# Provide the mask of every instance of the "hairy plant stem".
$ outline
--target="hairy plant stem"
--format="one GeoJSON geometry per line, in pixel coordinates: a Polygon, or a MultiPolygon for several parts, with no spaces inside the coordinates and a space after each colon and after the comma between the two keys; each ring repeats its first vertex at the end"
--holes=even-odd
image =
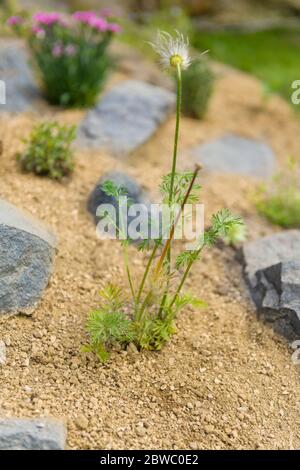
{"type": "MultiPolygon", "coordinates": [[[[182,81],[181,66],[177,63],[177,93],[176,116],[176,123],[174,141],[173,158],[172,165],[170,186],[169,195],[169,206],[172,205],[174,185],[176,169],[177,158],[178,148],[179,132],[180,128],[181,106],[182,98],[182,81]]],[[[159,312],[160,316],[166,301],[169,288],[169,283],[168,281],[162,300],[159,312]]],[[[167,272],[170,273],[171,269],[171,242],[168,247],[167,256],[167,272]]]]}
{"type": "MultiPolygon", "coordinates": [[[[176,122],[174,142],[173,156],[172,165],[170,186],[169,195],[168,202],[170,207],[172,203],[176,169],[178,146],[180,123],[181,100],[182,94],[182,86],[181,69],[180,65],[177,65],[177,94],[176,117],[176,122]]],[[[141,297],[149,272],[157,251],[159,245],[155,245],[148,261],[141,284],[137,295],[136,302],[137,306],[139,304],[141,297]]],[[[151,290],[147,295],[144,301],[140,310],[138,310],[136,317],[138,322],[141,318],[144,310],[151,292],[151,290]]],[[[169,242],[166,252],[168,256],[168,271],[170,271],[171,261],[171,247],[169,242]]],[[[167,294],[167,289],[164,296],[165,298],[167,294]]]]}
{"type": "MultiPolygon", "coordinates": [[[[124,260],[125,268],[130,288],[134,303],[136,304],[136,300],[135,295],[133,284],[130,270],[129,266],[128,251],[128,242],[126,239],[123,252],[124,256],[124,260]]],[[[123,212],[122,207],[120,207],[121,215],[120,220],[120,224],[121,228],[119,229],[119,233],[124,234],[125,234],[125,225],[123,217],[123,212]]]]}
{"type": "Polygon", "coordinates": [[[129,266],[128,253],[128,249],[127,244],[124,248],[124,259],[125,267],[127,275],[130,288],[133,299],[135,304],[137,303],[136,300],[133,284],[129,266]]]}
{"type": "MultiPolygon", "coordinates": [[[[136,304],[138,305],[140,301],[141,296],[146,282],[150,269],[151,266],[157,251],[159,245],[157,244],[155,244],[155,245],[150,256],[140,285],[137,296],[136,300],[136,304]]],[[[136,319],[139,320],[139,312],[136,319]]]]}
{"type": "MultiPolygon", "coordinates": [[[[193,176],[186,193],[179,212],[174,222],[173,222],[169,237],[155,269],[154,279],[157,280],[162,268],[164,259],[167,255],[172,239],[174,238],[175,230],[188,199],[195,183],[196,178],[201,168],[201,165],[196,165],[193,176]]],[[[144,311],[151,294],[151,288],[143,303],[141,308],[138,313],[137,320],[140,320],[144,311]]],[[[167,288],[164,293],[159,312],[158,316],[161,316],[165,303],[167,296],[167,288]]],[[[152,262],[153,258],[148,262],[147,270],[147,275],[152,262]]],[[[189,274],[187,272],[186,276],[189,274]]],[[[182,284],[183,285],[185,278],[182,284]]]]}
{"type": "MultiPolygon", "coordinates": [[[[179,133],[180,127],[181,108],[182,94],[182,84],[181,67],[178,63],[177,68],[177,93],[176,116],[176,123],[174,141],[173,158],[172,165],[170,186],[169,193],[169,197],[168,201],[170,206],[172,205],[173,197],[174,185],[176,169],[178,148],[179,133]]],[[[169,246],[168,253],[168,271],[170,271],[171,263],[171,246],[169,246]]]]}
{"type": "Polygon", "coordinates": [[[196,165],[193,176],[186,193],[179,212],[178,213],[176,218],[172,225],[168,240],[167,241],[157,264],[155,272],[156,276],[158,276],[160,272],[165,258],[170,249],[171,243],[174,237],[176,227],[179,221],[185,206],[187,202],[194,185],[197,175],[201,167],[200,165],[196,165]]]}
{"type": "MultiPolygon", "coordinates": [[[[182,279],[178,287],[170,304],[170,308],[172,307],[181,291],[182,288],[185,282],[195,260],[193,259],[191,260],[190,260],[183,275],[182,279]]],[[[203,248],[203,246],[200,247],[197,252],[197,256],[199,255],[203,248]]]]}

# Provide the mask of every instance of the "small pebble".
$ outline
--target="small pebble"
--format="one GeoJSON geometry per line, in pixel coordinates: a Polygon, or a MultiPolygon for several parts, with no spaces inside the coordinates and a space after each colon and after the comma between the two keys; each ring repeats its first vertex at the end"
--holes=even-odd
{"type": "Polygon", "coordinates": [[[78,429],[84,430],[88,428],[89,422],[87,418],[83,415],[81,415],[76,418],[75,423],[78,429]]]}
{"type": "Polygon", "coordinates": [[[136,428],[136,432],[137,436],[141,437],[145,436],[146,432],[146,429],[143,427],[139,426],[136,428]]]}
{"type": "Polygon", "coordinates": [[[33,332],[33,336],[38,339],[41,339],[43,336],[42,332],[39,330],[37,330],[33,332]]]}
{"type": "Polygon", "coordinates": [[[6,362],[6,346],[4,342],[4,341],[1,340],[0,343],[0,365],[4,365],[6,362]]]}
{"type": "Polygon", "coordinates": [[[196,450],[198,449],[198,444],[195,442],[191,442],[189,446],[191,448],[189,449],[196,450]]]}
{"type": "Polygon", "coordinates": [[[138,354],[138,351],[136,347],[133,343],[130,343],[127,347],[127,352],[130,353],[134,354],[138,354]]]}

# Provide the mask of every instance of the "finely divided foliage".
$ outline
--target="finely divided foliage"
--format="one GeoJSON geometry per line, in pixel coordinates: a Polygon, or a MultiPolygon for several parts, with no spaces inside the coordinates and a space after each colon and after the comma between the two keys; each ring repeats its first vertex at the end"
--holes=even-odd
{"type": "Polygon", "coordinates": [[[39,124],[33,128],[28,140],[25,140],[26,146],[25,150],[16,156],[23,170],[35,173],[42,176],[47,176],[53,179],[59,180],[68,175],[73,171],[73,154],[71,145],[76,136],[76,126],[63,126],[54,121],[39,124]]]}
{"type": "MultiPolygon", "coordinates": [[[[166,33],[159,33],[158,43],[152,47],[160,54],[164,64],[175,68],[177,72],[177,117],[171,173],[163,177],[160,187],[164,203],[170,207],[171,215],[167,239],[145,240],[139,246],[140,250],[149,251],[149,255],[142,278],[136,285],[132,276],[127,250],[129,240],[123,240],[125,268],[131,294],[126,296],[118,286],[109,283],[100,294],[101,300],[99,309],[90,313],[87,324],[90,341],[83,349],[87,352],[94,352],[103,363],[108,359],[109,350],[116,344],[123,346],[133,343],[140,350],[160,350],[176,331],[175,324],[176,317],[183,308],[189,305],[195,308],[205,307],[206,303],[188,293],[182,293],[183,286],[194,263],[199,260],[203,250],[212,246],[220,238],[226,238],[238,227],[244,227],[241,219],[232,215],[226,208],[213,215],[210,227],[197,242],[192,250],[185,251],[173,258],[174,233],[180,218],[172,209],[174,204],[180,207],[180,214],[183,218],[185,205],[198,202],[200,186],[196,181],[200,170],[198,165],[194,171],[177,172],[176,168],[180,122],[181,82],[181,73],[190,63],[187,40],[179,33],[172,37],[166,33]]],[[[126,193],[126,189],[116,187],[112,181],[105,183],[102,188],[108,195],[118,199],[126,193]]]]}

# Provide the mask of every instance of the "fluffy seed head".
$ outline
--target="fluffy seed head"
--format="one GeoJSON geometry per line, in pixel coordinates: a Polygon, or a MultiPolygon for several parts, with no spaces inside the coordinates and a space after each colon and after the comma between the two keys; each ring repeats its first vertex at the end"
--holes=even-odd
{"type": "Polygon", "coordinates": [[[191,59],[189,55],[189,40],[183,36],[183,34],[177,31],[174,33],[177,33],[173,36],[166,32],[162,31],[158,31],[157,37],[157,41],[154,43],[150,43],[155,52],[156,52],[160,55],[160,59],[161,65],[165,68],[169,68],[171,67],[176,68],[179,66],[183,69],[188,68],[191,63],[191,59]]]}

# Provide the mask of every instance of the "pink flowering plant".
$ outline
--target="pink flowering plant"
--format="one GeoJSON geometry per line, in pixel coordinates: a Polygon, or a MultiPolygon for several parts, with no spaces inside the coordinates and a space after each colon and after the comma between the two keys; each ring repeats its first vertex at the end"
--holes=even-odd
{"type": "Polygon", "coordinates": [[[114,35],[120,32],[120,27],[117,23],[110,21],[110,17],[104,16],[91,11],[78,11],[71,15],[62,14],[57,12],[42,12],[34,14],[28,21],[18,16],[12,17],[8,20],[8,24],[20,34],[25,35],[42,82],[45,94],[50,103],[73,107],[87,107],[94,104],[104,84],[110,65],[107,48],[114,35]]]}

